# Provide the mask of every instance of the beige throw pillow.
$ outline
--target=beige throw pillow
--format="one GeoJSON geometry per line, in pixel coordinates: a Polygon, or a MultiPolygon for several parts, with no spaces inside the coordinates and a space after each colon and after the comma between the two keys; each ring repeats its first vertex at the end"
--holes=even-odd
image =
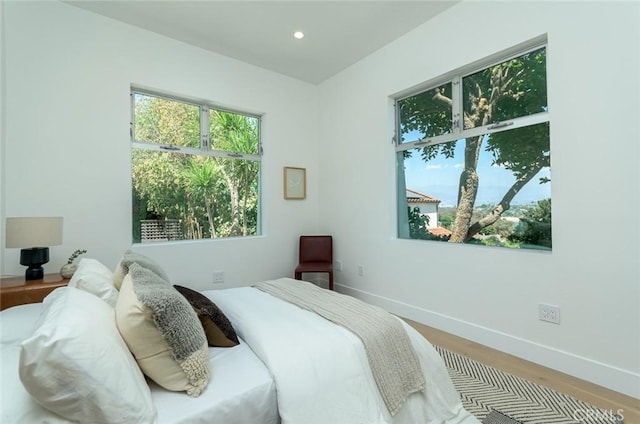
{"type": "Polygon", "coordinates": [[[149,270],[134,263],[129,268],[129,272],[123,280],[116,308],[116,323],[121,334],[144,374],[166,389],[173,391],[185,391],[191,396],[198,397],[206,386],[210,375],[207,341],[199,319],[188,302],[168,283],[149,270]]]}

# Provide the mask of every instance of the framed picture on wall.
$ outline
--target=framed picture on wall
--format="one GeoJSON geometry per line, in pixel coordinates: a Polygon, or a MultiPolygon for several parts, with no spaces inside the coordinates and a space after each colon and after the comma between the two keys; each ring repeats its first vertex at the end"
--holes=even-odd
{"type": "Polygon", "coordinates": [[[283,180],[284,198],[291,200],[300,200],[306,198],[306,169],[297,167],[283,167],[283,180]]]}

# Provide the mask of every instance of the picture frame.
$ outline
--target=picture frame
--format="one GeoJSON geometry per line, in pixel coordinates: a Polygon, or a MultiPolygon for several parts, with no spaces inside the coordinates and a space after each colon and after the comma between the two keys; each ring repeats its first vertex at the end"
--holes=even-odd
{"type": "Polygon", "coordinates": [[[284,199],[291,200],[302,200],[306,198],[306,168],[292,167],[285,166],[283,169],[283,187],[284,199]]]}

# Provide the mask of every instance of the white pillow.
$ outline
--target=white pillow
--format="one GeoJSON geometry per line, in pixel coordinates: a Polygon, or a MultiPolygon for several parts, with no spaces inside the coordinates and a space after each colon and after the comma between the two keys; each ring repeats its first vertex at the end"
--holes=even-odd
{"type": "Polygon", "coordinates": [[[19,376],[25,388],[40,405],[69,420],[84,423],[155,423],[157,413],[151,398],[150,390],[143,375],[117,330],[114,309],[93,295],[72,287],[64,287],[55,290],[43,301],[43,310],[33,335],[22,343],[19,365],[19,376]]]}
{"type": "Polygon", "coordinates": [[[71,287],[75,287],[93,294],[100,298],[113,307],[116,305],[118,297],[118,291],[113,283],[113,272],[99,261],[91,258],[82,258],[77,268],[68,284],[71,287]]]}

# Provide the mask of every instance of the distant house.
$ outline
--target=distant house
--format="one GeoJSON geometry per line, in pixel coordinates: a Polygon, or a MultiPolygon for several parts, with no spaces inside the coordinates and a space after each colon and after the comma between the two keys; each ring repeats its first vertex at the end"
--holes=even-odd
{"type": "Polygon", "coordinates": [[[429,227],[428,230],[432,235],[439,237],[443,237],[447,239],[451,236],[452,232],[452,231],[447,229],[443,227],[429,227]]]}
{"type": "Polygon", "coordinates": [[[410,189],[406,189],[406,194],[408,206],[412,209],[417,207],[419,210],[421,215],[428,216],[429,220],[427,227],[429,229],[438,227],[438,208],[441,201],[426,194],[410,189]]]}

